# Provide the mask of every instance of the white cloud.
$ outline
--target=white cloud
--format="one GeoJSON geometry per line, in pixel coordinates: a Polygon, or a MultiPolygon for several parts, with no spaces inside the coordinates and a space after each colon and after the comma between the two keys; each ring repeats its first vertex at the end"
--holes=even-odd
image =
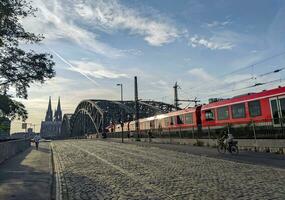
{"type": "Polygon", "coordinates": [[[98,30],[103,31],[110,34],[114,31],[119,30],[127,30],[129,34],[142,36],[150,45],[156,46],[160,46],[167,43],[172,42],[175,38],[179,37],[179,31],[162,17],[154,16],[151,17],[145,16],[136,9],[130,8],[123,5],[116,0],[98,0],[94,1],[90,0],[81,1],[75,0],[68,0],[64,1],[54,0],[49,1],[39,0],[34,0],[33,5],[34,7],[38,8],[37,17],[30,17],[23,20],[25,28],[30,31],[37,33],[42,33],[46,36],[47,40],[67,39],[78,44],[82,47],[89,50],[102,55],[112,57],[118,57],[124,55],[124,53],[99,40],[98,30]]]}
{"type": "Polygon", "coordinates": [[[123,73],[119,73],[113,70],[108,69],[104,66],[101,64],[93,62],[87,61],[71,61],[72,65],[73,63],[73,68],[70,68],[71,71],[75,71],[86,75],[89,76],[100,79],[104,78],[115,79],[125,77],[127,77],[127,75],[123,73]]]}
{"type": "Polygon", "coordinates": [[[194,68],[192,69],[187,72],[191,75],[193,75],[193,78],[196,79],[202,79],[202,81],[211,81],[215,80],[213,76],[212,76],[202,68],[194,68]]]}
{"type": "Polygon", "coordinates": [[[189,39],[189,43],[193,48],[200,46],[208,48],[212,50],[229,50],[233,48],[235,46],[231,42],[223,40],[217,37],[213,37],[209,39],[204,38],[197,35],[195,35],[189,39]]]}
{"type": "Polygon", "coordinates": [[[98,40],[98,36],[94,33],[83,28],[75,24],[74,19],[66,16],[66,12],[65,8],[61,3],[56,0],[49,2],[41,0],[36,0],[38,1],[34,1],[34,7],[38,8],[37,17],[30,17],[23,20],[24,27],[29,31],[39,34],[43,34],[46,38],[45,42],[48,41],[55,41],[61,39],[66,39],[71,41],[79,45],[83,48],[108,57],[118,57],[124,55],[119,50],[108,45],[98,40]]]}
{"type": "Polygon", "coordinates": [[[230,20],[222,21],[216,21],[216,20],[209,23],[206,23],[206,26],[210,28],[221,27],[227,26],[228,25],[232,23],[230,20]]]}
{"type": "Polygon", "coordinates": [[[151,45],[156,46],[160,46],[167,43],[171,42],[176,39],[179,35],[179,31],[165,19],[156,15],[155,19],[145,16],[137,10],[125,6],[114,0],[105,1],[101,0],[93,1],[88,0],[83,3],[81,2],[76,4],[76,12],[82,17],[86,20],[105,31],[109,32],[113,30],[129,30],[129,33],[143,36],[146,41],[151,45]]]}

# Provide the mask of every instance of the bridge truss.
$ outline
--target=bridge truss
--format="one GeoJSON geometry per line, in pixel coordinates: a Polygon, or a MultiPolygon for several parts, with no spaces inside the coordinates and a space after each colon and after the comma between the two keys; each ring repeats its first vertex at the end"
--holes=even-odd
{"type": "MultiPolygon", "coordinates": [[[[105,128],[111,124],[109,123],[119,123],[122,121],[130,121],[134,119],[135,115],[135,101],[123,101],[97,100],[85,100],[80,102],[72,116],[69,115],[65,117],[63,121],[64,133],[66,136],[69,135],[69,137],[81,136],[95,133],[100,135],[105,133],[105,128]]],[[[170,104],[154,101],[139,101],[139,114],[140,118],[143,118],[159,114],[170,112],[176,110],[175,106],[170,104]]]]}

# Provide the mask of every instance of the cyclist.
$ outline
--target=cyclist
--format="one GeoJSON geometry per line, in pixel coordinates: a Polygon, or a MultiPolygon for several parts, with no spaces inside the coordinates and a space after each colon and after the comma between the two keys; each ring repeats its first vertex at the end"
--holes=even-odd
{"type": "Polygon", "coordinates": [[[232,134],[231,133],[227,133],[227,131],[223,131],[222,135],[220,140],[224,143],[225,146],[229,148],[228,149],[231,153],[231,148],[233,141],[234,138],[232,134]]]}
{"type": "Polygon", "coordinates": [[[225,141],[228,148],[229,152],[231,152],[231,147],[233,143],[233,140],[234,138],[232,134],[228,133],[227,136],[226,141],[225,141]]]}

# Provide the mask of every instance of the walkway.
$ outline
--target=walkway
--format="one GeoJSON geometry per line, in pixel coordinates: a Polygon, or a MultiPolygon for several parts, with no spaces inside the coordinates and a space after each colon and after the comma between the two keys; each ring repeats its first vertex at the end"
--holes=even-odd
{"type": "Polygon", "coordinates": [[[0,165],[0,199],[11,200],[49,200],[51,197],[51,183],[52,179],[51,172],[51,157],[50,153],[49,142],[45,142],[40,144],[39,150],[37,151],[34,146],[16,156],[12,158],[0,165]]]}

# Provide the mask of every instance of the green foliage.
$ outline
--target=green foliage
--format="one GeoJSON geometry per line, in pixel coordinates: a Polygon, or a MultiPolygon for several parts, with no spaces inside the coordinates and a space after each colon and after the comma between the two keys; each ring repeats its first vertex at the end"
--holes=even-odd
{"type": "Polygon", "coordinates": [[[24,120],[28,119],[27,118],[27,112],[25,109],[24,105],[21,103],[11,99],[9,96],[4,95],[0,95],[0,117],[7,117],[11,119],[12,120],[16,118],[20,119],[21,118],[24,120]]]}
{"type": "Polygon", "coordinates": [[[30,15],[34,15],[35,9],[31,7],[30,2],[23,0],[0,0],[0,72],[0,86],[6,91],[12,86],[16,88],[16,96],[22,98],[27,98],[27,89],[31,83],[38,82],[43,83],[46,79],[51,78],[55,75],[54,68],[53,70],[54,63],[50,54],[42,53],[37,53],[31,50],[27,52],[19,48],[20,42],[31,43],[39,43],[43,38],[43,36],[34,34],[26,31],[25,30],[19,20],[30,15]]]}
{"type": "Polygon", "coordinates": [[[10,128],[10,120],[8,118],[4,117],[0,117],[0,134],[4,132],[7,132],[5,133],[9,132],[10,128]]]}
{"type": "Polygon", "coordinates": [[[55,63],[52,60],[52,55],[45,53],[37,53],[32,50],[25,51],[18,46],[23,43],[31,43],[29,44],[37,43],[43,40],[43,36],[28,32],[24,28],[20,22],[20,20],[28,16],[34,16],[36,10],[31,5],[29,1],[25,0],[0,0],[0,84],[1,104],[0,112],[2,116],[5,115],[11,118],[20,117],[24,119],[27,117],[27,113],[23,104],[20,103],[11,99],[12,96],[6,95],[10,87],[16,88],[15,96],[21,98],[27,98],[27,88],[29,88],[31,84],[37,82],[42,83],[46,80],[52,78],[55,74],[53,67],[55,63]]]}

